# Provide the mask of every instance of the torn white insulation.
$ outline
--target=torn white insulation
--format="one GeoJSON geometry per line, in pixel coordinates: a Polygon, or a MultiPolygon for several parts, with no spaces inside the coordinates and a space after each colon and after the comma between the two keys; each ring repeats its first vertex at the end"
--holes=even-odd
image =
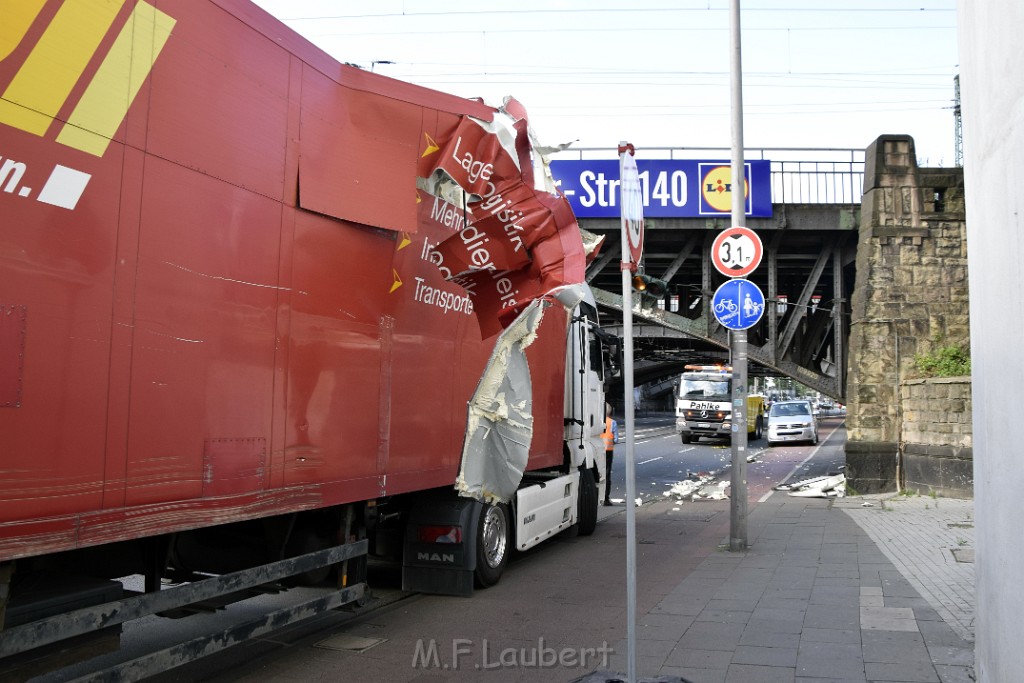
{"type": "Polygon", "coordinates": [[[533,430],[531,374],[525,352],[536,336],[546,308],[552,304],[549,297],[555,299],[568,310],[573,310],[584,297],[583,285],[570,285],[552,290],[544,298],[533,300],[499,336],[480,381],[469,403],[466,435],[456,488],[460,495],[492,504],[509,501],[519,486],[528,460],[533,430]]]}
{"type": "Polygon", "coordinates": [[[581,228],[580,233],[583,241],[584,251],[588,258],[598,250],[603,244],[606,239],[604,235],[598,235],[585,230],[581,228]]]}
{"type": "Polygon", "coordinates": [[[456,488],[461,496],[474,498],[486,503],[508,502],[518,487],[527,463],[533,430],[532,401],[532,383],[525,350],[534,340],[548,302],[540,299],[533,301],[499,337],[476,390],[469,403],[466,436],[456,488]]]}

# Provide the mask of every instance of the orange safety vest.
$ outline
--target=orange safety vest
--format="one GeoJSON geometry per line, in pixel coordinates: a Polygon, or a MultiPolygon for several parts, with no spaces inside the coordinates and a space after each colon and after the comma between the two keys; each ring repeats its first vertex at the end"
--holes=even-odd
{"type": "Polygon", "coordinates": [[[612,431],[612,420],[610,417],[606,417],[605,430],[601,435],[601,437],[604,442],[606,451],[610,451],[614,449],[614,435],[612,431]]]}

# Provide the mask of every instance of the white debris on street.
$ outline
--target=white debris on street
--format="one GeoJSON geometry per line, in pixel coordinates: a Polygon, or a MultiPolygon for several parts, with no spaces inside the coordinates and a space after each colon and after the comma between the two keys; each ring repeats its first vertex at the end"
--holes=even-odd
{"type": "Polygon", "coordinates": [[[731,483],[727,481],[715,481],[720,471],[711,472],[687,473],[688,478],[674,484],[663,495],[667,497],[675,497],[680,501],[721,500],[727,499],[728,495],[725,490],[731,483]]]}
{"type": "Polygon", "coordinates": [[[796,497],[816,497],[821,498],[844,497],[846,492],[845,475],[840,473],[806,479],[789,484],[780,484],[774,487],[774,490],[788,492],[788,495],[796,497]]]}

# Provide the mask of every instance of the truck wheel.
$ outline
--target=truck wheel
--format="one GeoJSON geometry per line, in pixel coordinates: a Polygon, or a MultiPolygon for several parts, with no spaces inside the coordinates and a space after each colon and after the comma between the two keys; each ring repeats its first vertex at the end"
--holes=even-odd
{"type": "Polygon", "coordinates": [[[681,433],[681,440],[683,444],[687,444],[691,443],[692,438],[690,434],[686,433],[681,433]]]}
{"type": "Polygon", "coordinates": [[[753,435],[753,440],[758,440],[762,438],[763,434],[763,417],[759,415],[756,419],[754,437],[753,435]]]}
{"type": "Polygon", "coordinates": [[[580,469],[577,516],[577,534],[581,536],[590,536],[596,528],[598,512],[599,494],[593,469],[585,467],[580,469]]]}
{"type": "Polygon", "coordinates": [[[484,588],[495,585],[501,577],[508,562],[510,518],[508,504],[483,506],[478,526],[476,567],[474,576],[477,586],[484,588]]]}

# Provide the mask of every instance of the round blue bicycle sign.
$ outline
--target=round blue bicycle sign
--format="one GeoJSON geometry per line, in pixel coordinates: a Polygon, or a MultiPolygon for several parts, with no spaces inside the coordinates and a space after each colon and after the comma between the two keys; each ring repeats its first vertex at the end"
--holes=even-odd
{"type": "Polygon", "coordinates": [[[725,282],[716,290],[711,303],[714,316],[726,328],[732,330],[745,330],[756,324],[761,318],[764,312],[765,304],[764,296],[760,289],[753,283],[747,280],[737,278],[725,282]]]}

